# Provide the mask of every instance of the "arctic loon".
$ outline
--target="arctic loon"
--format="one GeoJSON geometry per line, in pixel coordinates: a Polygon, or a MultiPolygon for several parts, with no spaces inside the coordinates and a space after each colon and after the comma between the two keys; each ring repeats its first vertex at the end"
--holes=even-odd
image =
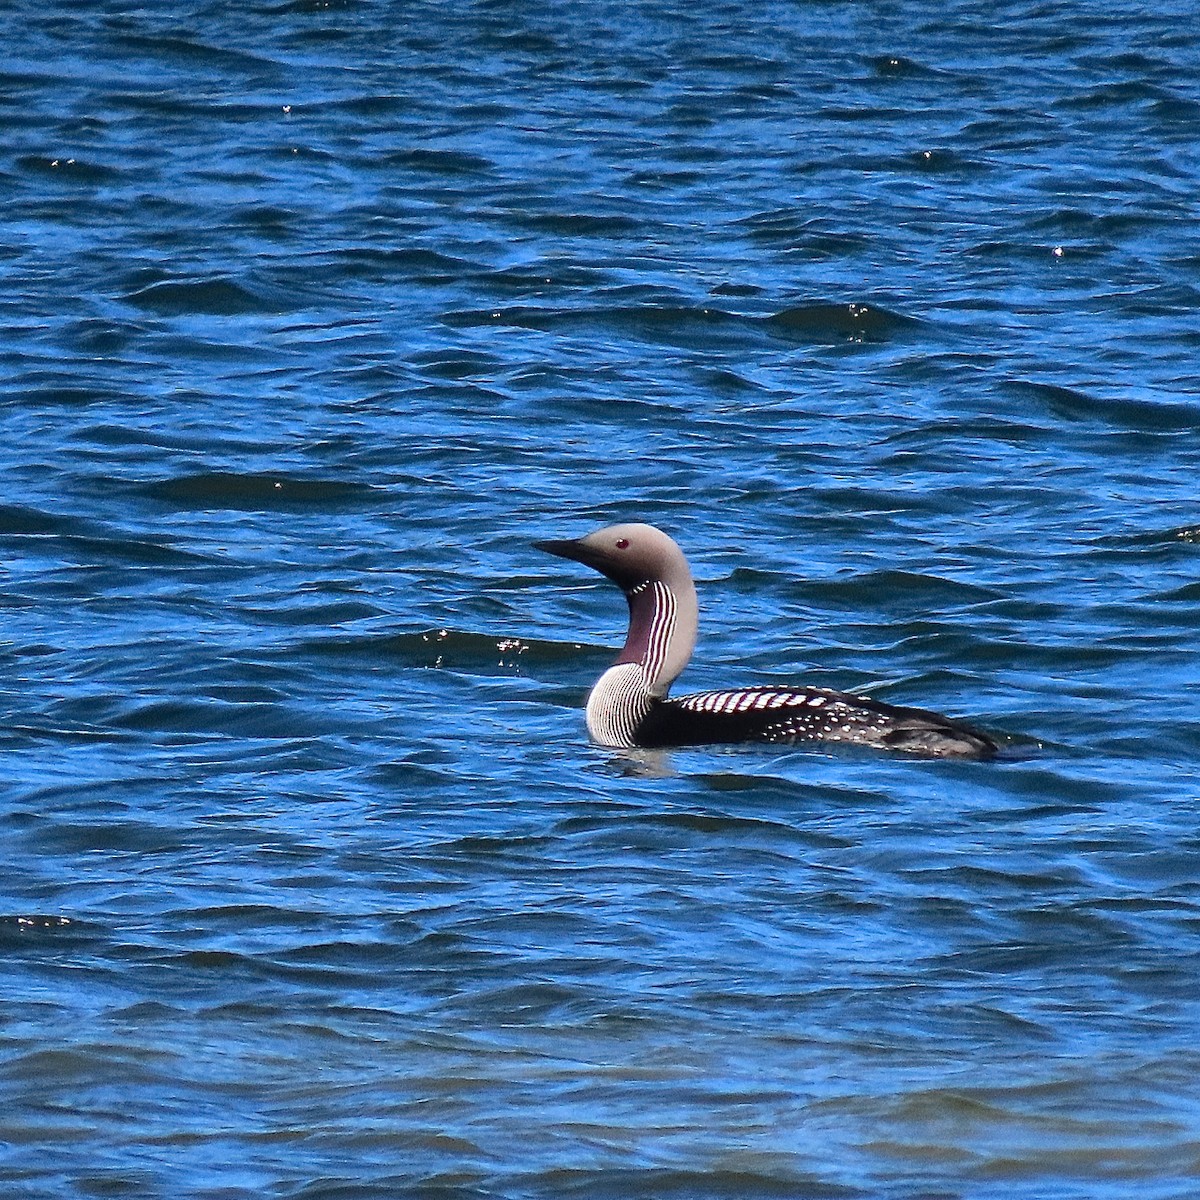
{"type": "Polygon", "coordinates": [[[604,672],[589,694],[586,710],[588,732],[597,744],[613,747],[659,747],[743,743],[852,743],[928,757],[990,758],[999,746],[984,734],[948,717],[916,708],[901,707],[824,688],[764,686],[700,692],[668,699],[669,688],[692,656],[698,625],[698,606],[692,576],[684,554],[668,535],[648,524],[620,524],[600,529],[580,539],[536,542],[534,548],[593,567],[620,587],[628,600],[630,618],[626,642],[614,665],[604,672]]]}

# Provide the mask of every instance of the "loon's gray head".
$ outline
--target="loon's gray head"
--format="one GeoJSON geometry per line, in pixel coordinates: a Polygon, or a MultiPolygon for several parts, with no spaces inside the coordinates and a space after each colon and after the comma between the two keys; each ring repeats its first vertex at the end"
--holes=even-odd
{"type": "Polygon", "coordinates": [[[638,663],[643,669],[650,694],[663,698],[690,658],[696,641],[698,609],[692,575],[682,551],[670,537],[651,525],[634,523],[606,527],[579,539],[533,543],[537,549],[590,566],[617,584],[626,595],[631,616],[626,643],[615,663],[638,663]]]}

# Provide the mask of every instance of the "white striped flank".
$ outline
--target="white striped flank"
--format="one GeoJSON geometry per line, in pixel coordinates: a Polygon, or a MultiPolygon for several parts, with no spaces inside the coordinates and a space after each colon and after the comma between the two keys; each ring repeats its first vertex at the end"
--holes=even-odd
{"type": "Polygon", "coordinates": [[[827,689],[753,687],[739,690],[700,692],[681,697],[675,703],[688,712],[734,717],[761,712],[765,717],[752,736],[742,727],[741,737],[753,736],[767,742],[842,741],[873,742],[888,725],[887,718],[872,709],[855,705],[852,699],[827,689]]]}
{"type": "Polygon", "coordinates": [[[737,713],[785,708],[792,709],[800,707],[819,708],[835,702],[833,693],[816,689],[784,689],[768,687],[757,687],[727,691],[712,691],[695,693],[679,698],[678,704],[691,711],[715,713],[737,713]]]}

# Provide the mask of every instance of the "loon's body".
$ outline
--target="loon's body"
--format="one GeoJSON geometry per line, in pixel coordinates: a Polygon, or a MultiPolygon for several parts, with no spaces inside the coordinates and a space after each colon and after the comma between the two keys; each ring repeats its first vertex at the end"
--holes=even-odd
{"type": "Polygon", "coordinates": [[[682,551],[670,537],[648,524],[626,524],[607,527],[578,540],[534,543],[536,548],[592,566],[622,588],[629,604],[630,622],[625,645],[616,661],[593,686],[587,701],[587,726],[593,741],[611,747],[661,747],[755,742],[776,743],[837,742],[871,746],[931,757],[988,758],[999,749],[989,737],[952,719],[919,709],[896,706],[823,688],[756,686],[668,698],[669,688],[692,656],[698,624],[698,607],[691,573],[682,551]]]}

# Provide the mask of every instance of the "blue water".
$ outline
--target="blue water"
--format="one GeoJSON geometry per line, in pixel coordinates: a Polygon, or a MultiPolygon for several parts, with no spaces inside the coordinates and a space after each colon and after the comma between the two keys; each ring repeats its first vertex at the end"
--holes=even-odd
{"type": "Polygon", "coordinates": [[[1200,1190],[1200,498],[1200,39],[1192,3],[714,3],[106,5],[12,5],[0,54],[0,481],[3,800],[0,804],[0,1184],[15,1197],[383,1198],[1184,1198],[1200,1190]],[[919,762],[857,752],[738,748],[623,755],[588,745],[581,704],[624,634],[622,598],[595,575],[530,548],[619,519],[661,524],[686,547],[701,591],[702,639],[681,688],[805,680],[944,711],[990,729],[1006,746],[998,763],[919,762]]]}

